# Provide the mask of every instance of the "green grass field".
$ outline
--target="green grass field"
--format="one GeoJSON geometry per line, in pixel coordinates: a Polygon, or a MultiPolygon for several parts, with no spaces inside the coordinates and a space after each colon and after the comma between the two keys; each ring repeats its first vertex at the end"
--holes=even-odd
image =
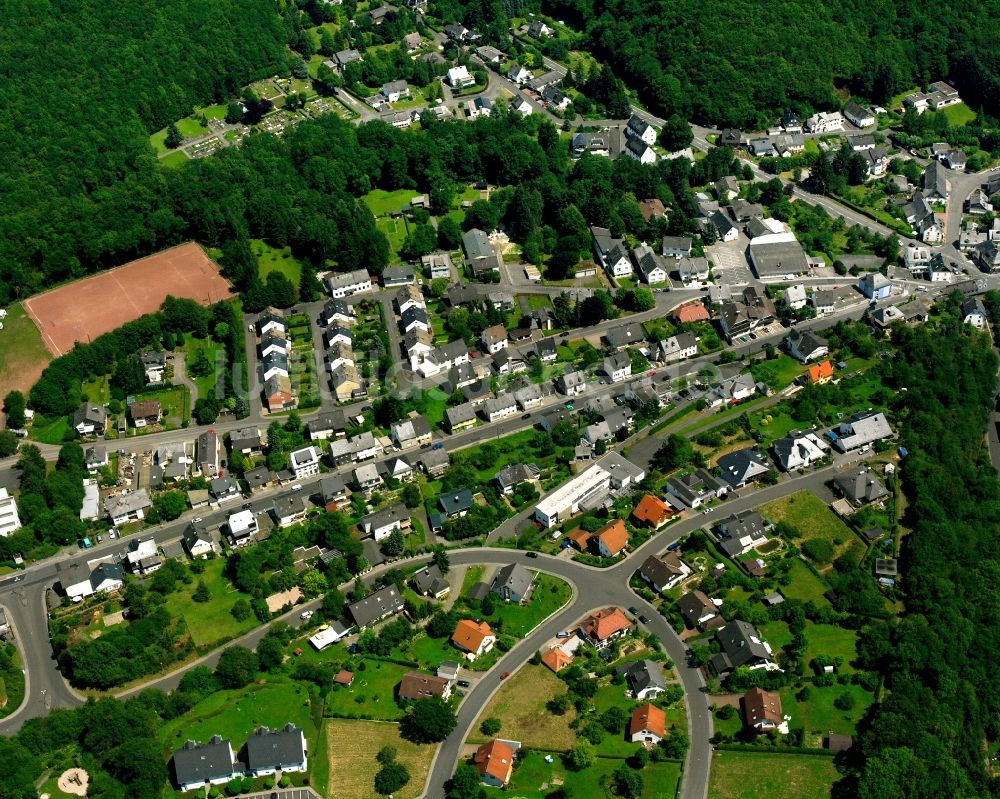
{"type": "Polygon", "coordinates": [[[354,716],[368,716],[385,720],[397,720],[405,714],[396,703],[394,698],[395,690],[403,676],[411,668],[393,663],[371,659],[361,659],[364,669],[355,668],[353,685],[349,686],[336,686],[327,697],[325,711],[327,715],[347,717],[354,716]]]}
{"type": "Polygon", "coordinates": [[[85,397],[91,402],[103,405],[109,402],[111,398],[109,379],[109,375],[98,376],[94,381],[84,381],[82,384],[82,390],[85,397]]]}
{"type": "Polygon", "coordinates": [[[212,393],[216,386],[218,371],[214,366],[219,362],[224,369],[225,363],[225,347],[211,338],[199,339],[188,337],[184,345],[185,361],[188,377],[194,381],[199,398],[208,397],[212,393]],[[196,377],[190,374],[190,369],[200,352],[204,352],[209,361],[213,366],[213,370],[206,375],[196,377]]]}
{"type": "Polygon", "coordinates": [[[537,310],[543,308],[552,308],[552,302],[548,295],[540,294],[526,294],[521,296],[525,297],[528,309],[531,310],[537,310]]]}
{"type": "Polygon", "coordinates": [[[159,159],[159,163],[166,167],[175,168],[185,163],[190,160],[186,153],[181,150],[174,151],[164,155],[159,159]]]}
{"type": "Polygon", "coordinates": [[[150,143],[158,154],[165,154],[169,151],[165,144],[166,132],[166,128],[164,128],[149,136],[150,143]]]}
{"type": "Polygon", "coordinates": [[[873,696],[858,685],[835,685],[828,687],[810,687],[808,702],[796,701],[794,689],[788,688],[780,690],[783,713],[792,716],[790,723],[791,728],[802,727],[807,734],[825,735],[831,732],[848,735],[855,735],[857,724],[873,701],[873,696]],[[846,711],[838,709],[834,704],[837,698],[844,694],[850,695],[854,701],[853,707],[846,711]]]}
{"type": "Polygon", "coordinates": [[[823,595],[828,588],[821,578],[812,572],[807,565],[800,560],[792,560],[790,571],[792,581],[789,585],[780,587],[782,594],[790,599],[797,599],[805,602],[812,601],[820,605],[827,602],[823,595]]]}
{"type": "Polygon", "coordinates": [[[411,189],[401,189],[391,192],[379,189],[374,189],[360,199],[369,207],[375,217],[382,217],[387,216],[394,212],[408,208],[410,200],[418,193],[411,189]]]}
{"type": "Polygon", "coordinates": [[[233,691],[220,690],[202,701],[187,713],[164,724],[161,729],[160,738],[165,753],[170,753],[190,739],[203,743],[216,734],[232,740],[234,750],[239,749],[253,730],[262,725],[278,729],[290,721],[305,730],[308,740],[313,730],[310,713],[308,690],[303,685],[279,679],[233,691]]]}
{"type": "Polygon", "coordinates": [[[52,359],[51,353],[46,349],[39,331],[19,302],[6,307],[7,315],[3,322],[4,327],[0,332],[0,386],[3,386],[3,394],[16,389],[22,391],[25,395],[52,359]]]}
{"type": "Polygon", "coordinates": [[[222,120],[225,119],[227,108],[226,104],[216,104],[197,109],[197,111],[208,119],[222,120]]]}
{"type": "Polygon", "coordinates": [[[773,360],[757,362],[751,368],[751,372],[756,380],[765,382],[770,387],[777,390],[784,388],[791,384],[798,375],[805,371],[805,367],[794,359],[787,355],[781,355],[773,360]]]}
{"type": "Polygon", "coordinates": [[[571,593],[570,585],[555,577],[544,574],[538,574],[535,579],[535,589],[530,601],[523,605],[507,604],[499,603],[494,617],[502,621],[502,633],[520,638],[523,637],[542,621],[555,612],[569,600],[571,593]]]}
{"type": "Polygon", "coordinates": [[[203,574],[197,575],[194,583],[168,595],[166,599],[166,606],[172,615],[184,618],[195,645],[200,647],[238,636],[254,628],[259,622],[253,617],[242,622],[237,621],[230,612],[236,601],[242,597],[249,601],[250,597],[233,588],[223,573],[226,561],[220,557],[206,562],[206,568],[203,574]],[[212,597],[211,602],[195,603],[191,597],[197,584],[197,580],[203,580],[210,590],[212,597]]]}
{"type": "Polygon", "coordinates": [[[813,539],[821,539],[829,541],[834,548],[834,559],[849,548],[863,546],[856,536],[836,514],[817,496],[807,491],[802,491],[763,505],[759,509],[762,514],[776,524],[782,520],[802,532],[802,542],[813,539]]]}
{"type": "Polygon", "coordinates": [[[203,135],[210,131],[200,122],[192,117],[187,117],[176,122],[176,126],[180,133],[185,137],[195,137],[203,135]]]}
{"type": "Polygon", "coordinates": [[[11,658],[9,668],[0,672],[0,718],[9,715],[18,709],[24,697],[25,689],[25,680],[20,653],[15,645],[8,643],[0,643],[0,652],[8,650],[11,658]]]}
{"type": "Polygon", "coordinates": [[[407,224],[405,219],[394,219],[387,217],[379,217],[376,221],[377,226],[385,235],[393,252],[398,256],[402,247],[407,234],[407,224]]]}
{"type": "Polygon", "coordinates": [[[258,258],[259,268],[259,274],[262,280],[266,280],[267,276],[270,272],[280,272],[297,288],[300,282],[302,266],[291,254],[290,248],[278,249],[267,244],[261,240],[253,239],[251,243],[251,249],[258,258]]]}
{"type": "MultiPolygon", "coordinates": [[[[547,763],[540,752],[529,752],[525,758],[518,763],[506,792],[525,799],[541,799],[551,794],[555,784],[560,782],[565,796],[575,799],[613,799],[615,795],[608,784],[610,775],[625,762],[616,758],[600,758],[589,768],[579,772],[568,771],[559,759],[555,758],[553,763],[547,763]]],[[[674,799],[680,777],[680,764],[662,762],[649,765],[640,772],[643,780],[641,799],[674,799]]]]}
{"type": "Polygon", "coordinates": [[[843,661],[838,671],[844,673],[852,673],[856,670],[851,664],[857,656],[857,632],[834,625],[812,623],[808,621],[805,633],[807,641],[807,647],[805,662],[809,663],[818,655],[839,656],[843,661]]]}
{"type": "Polygon", "coordinates": [[[977,114],[963,102],[945,108],[938,112],[944,115],[951,127],[958,127],[966,125],[973,121],[977,114]]]}
{"type": "Polygon", "coordinates": [[[36,422],[30,430],[30,438],[46,444],[59,444],[63,443],[65,434],[72,429],[66,417],[61,417],[40,426],[36,422]]]}
{"type": "Polygon", "coordinates": [[[713,755],[708,795],[714,799],[828,799],[832,784],[839,778],[832,757],[764,753],[719,751],[713,755]]]}

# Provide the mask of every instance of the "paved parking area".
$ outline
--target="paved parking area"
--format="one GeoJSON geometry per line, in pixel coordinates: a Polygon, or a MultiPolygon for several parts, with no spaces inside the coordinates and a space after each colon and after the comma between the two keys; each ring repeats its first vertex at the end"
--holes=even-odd
{"type": "Polygon", "coordinates": [[[250,794],[242,794],[236,799],[320,799],[319,795],[310,788],[292,788],[288,789],[277,789],[250,794]]]}

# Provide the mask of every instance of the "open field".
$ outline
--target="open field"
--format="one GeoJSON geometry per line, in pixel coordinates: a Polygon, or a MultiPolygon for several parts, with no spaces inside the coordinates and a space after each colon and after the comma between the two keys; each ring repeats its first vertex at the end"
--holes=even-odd
{"type": "Polygon", "coordinates": [[[783,521],[800,531],[802,535],[800,543],[813,539],[827,540],[834,548],[834,559],[850,548],[863,548],[861,542],[845,523],[820,499],[813,492],[801,491],[763,505],[759,509],[763,516],[776,524],[783,521]]]}
{"type": "MultiPolygon", "coordinates": [[[[410,773],[410,782],[392,795],[398,799],[412,799],[422,794],[435,750],[433,745],[418,745],[401,738],[397,723],[359,720],[338,719],[327,722],[326,730],[329,767],[329,799],[369,799],[375,795],[373,779],[379,767],[374,757],[383,746],[392,745],[397,751],[397,761],[405,765],[410,773]]],[[[314,756],[318,758],[322,754],[317,752],[314,756]]]]}
{"type": "Polygon", "coordinates": [[[8,392],[16,389],[26,394],[41,374],[52,358],[35,324],[19,302],[7,307],[7,316],[3,321],[4,328],[0,332],[0,396],[5,396],[8,392]]]}
{"type": "Polygon", "coordinates": [[[159,163],[164,166],[173,168],[183,164],[190,160],[186,153],[182,150],[175,150],[164,155],[159,159],[159,163]]]}
{"type": "Polygon", "coordinates": [[[191,585],[183,585],[180,590],[167,595],[165,604],[172,616],[183,617],[196,647],[235,637],[257,626],[259,622],[253,617],[242,622],[237,621],[230,612],[237,599],[241,598],[249,600],[249,596],[234,589],[222,573],[226,563],[222,557],[206,561],[206,570],[200,575],[196,575],[195,580],[191,585]],[[202,603],[195,602],[192,598],[198,580],[203,580],[211,594],[212,600],[202,603]]]}
{"type": "Polygon", "coordinates": [[[577,714],[572,705],[563,716],[554,715],[546,709],[546,702],[567,692],[565,684],[545,666],[528,664],[506,681],[505,685],[495,694],[478,718],[469,742],[482,742],[487,739],[479,733],[479,725],[484,719],[494,717],[501,720],[501,737],[520,741],[524,747],[556,751],[568,751],[576,741],[576,733],[568,727],[577,714]]]}
{"type": "MultiPolygon", "coordinates": [[[[614,799],[615,795],[605,783],[608,777],[623,764],[625,760],[614,758],[598,758],[594,765],[580,772],[568,771],[557,757],[553,763],[547,763],[539,752],[530,752],[517,766],[506,792],[523,799],[541,799],[550,795],[560,783],[565,796],[575,799],[614,799]]],[[[642,799],[674,799],[680,777],[680,764],[671,762],[651,763],[640,772],[643,782],[642,799]]]]}
{"type": "Polygon", "coordinates": [[[259,277],[264,281],[271,272],[280,272],[297,288],[300,283],[302,266],[291,254],[290,246],[283,249],[273,247],[258,239],[252,239],[251,244],[251,249],[258,259],[259,267],[259,277]]]}
{"type": "Polygon", "coordinates": [[[968,106],[964,102],[958,104],[946,107],[939,112],[945,116],[950,126],[955,127],[963,126],[973,121],[977,114],[968,106]]]}
{"type": "Polygon", "coordinates": [[[828,589],[825,583],[799,559],[792,561],[789,573],[793,580],[788,586],[781,586],[780,590],[783,595],[790,599],[797,599],[803,601],[813,601],[820,605],[824,604],[826,600],[823,595],[828,589]]]}
{"type": "Polygon", "coordinates": [[[721,751],[714,753],[708,795],[715,799],[828,799],[831,785],[838,777],[832,757],[765,753],[721,751]]]}
{"type": "Polygon", "coordinates": [[[354,680],[352,686],[335,686],[326,699],[325,713],[329,716],[344,716],[361,715],[391,720],[397,720],[405,714],[395,701],[395,691],[404,674],[413,669],[395,663],[371,659],[363,659],[364,670],[354,668],[354,680]]]}
{"type": "Polygon", "coordinates": [[[837,672],[852,673],[856,670],[851,664],[857,657],[857,631],[833,625],[827,624],[820,624],[809,622],[806,628],[807,649],[805,659],[807,664],[818,655],[827,655],[833,657],[841,657],[842,663],[837,672]]]}
{"type": "Polygon", "coordinates": [[[369,207],[375,217],[382,217],[409,207],[409,201],[418,193],[413,189],[401,189],[391,192],[379,189],[374,189],[360,199],[369,207]]]}
{"type": "Polygon", "coordinates": [[[842,685],[836,684],[828,687],[811,687],[808,700],[804,702],[796,701],[794,690],[786,688],[780,691],[783,713],[791,716],[790,727],[802,727],[808,735],[824,736],[830,732],[855,736],[858,721],[862,718],[873,701],[873,695],[857,684],[842,685]],[[838,709],[834,703],[843,693],[853,697],[853,706],[847,710],[838,709]]]}
{"type": "Polygon", "coordinates": [[[26,310],[41,331],[45,344],[54,355],[60,355],[70,350],[76,341],[89,341],[146,313],[156,311],[167,296],[186,297],[206,305],[232,296],[231,286],[220,274],[217,267],[197,244],[191,242],[49,291],[25,301],[26,310]]]}
{"type": "Polygon", "coordinates": [[[204,742],[216,734],[232,739],[234,750],[238,750],[255,728],[263,725],[275,729],[291,722],[305,730],[310,748],[315,739],[309,740],[312,732],[308,692],[303,685],[291,682],[276,681],[263,684],[254,684],[235,691],[221,690],[204,699],[187,713],[164,724],[159,735],[165,753],[171,752],[189,739],[204,742]]]}

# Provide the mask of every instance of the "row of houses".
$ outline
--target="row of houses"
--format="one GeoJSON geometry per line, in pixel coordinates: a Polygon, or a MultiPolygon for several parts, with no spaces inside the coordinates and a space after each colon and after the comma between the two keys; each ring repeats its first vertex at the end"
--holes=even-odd
{"type": "Polygon", "coordinates": [[[236,778],[269,776],[278,772],[286,773],[305,772],[307,768],[307,743],[304,732],[292,723],[287,723],[280,731],[258,726],[247,740],[238,760],[230,740],[214,734],[205,744],[189,740],[173,753],[171,760],[176,784],[181,791],[207,789],[213,785],[222,785],[236,778]]]}

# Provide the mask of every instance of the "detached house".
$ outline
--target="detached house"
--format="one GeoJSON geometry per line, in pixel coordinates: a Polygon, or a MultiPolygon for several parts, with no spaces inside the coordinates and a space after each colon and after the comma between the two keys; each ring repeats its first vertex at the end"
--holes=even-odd
{"type": "Polygon", "coordinates": [[[833,485],[835,492],[846,499],[853,505],[857,507],[884,499],[890,494],[885,487],[866,466],[853,472],[839,475],[834,478],[833,485]]]}
{"type": "Polygon", "coordinates": [[[255,777],[270,775],[280,771],[284,774],[296,772],[303,772],[307,770],[306,740],[303,731],[289,722],[282,730],[272,731],[266,727],[258,727],[247,741],[246,747],[247,761],[247,773],[255,777]]]}
{"type": "Polygon", "coordinates": [[[638,569],[639,576],[657,593],[662,593],[672,588],[690,575],[691,568],[681,561],[680,556],[677,552],[668,552],[663,557],[649,556],[638,569]]]}
{"type": "Polygon", "coordinates": [[[668,498],[673,498],[675,506],[695,509],[708,502],[726,495],[729,490],[729,485],[724,481],[719,479],[703,468],[698,468],[691,472],[687,472],[667,481],[666,490],[668,498]]]}
{"type": "Polygon", "coordinates": [[[321,455],[320,450],[314,446],[309,446],[289,453],[289,462],[296,479],[300,479],[318,474],[321,455]]]}
{"type": "Polygon", "coordinates": [[[430,443],[432,439],[432,433],[429,423],[424,416],[413,416],[391,426],[391,434],[394,444],[400,449],[408,449],[425,445],[430,443]]]}
{"type": "Polygon", "coordinates": [[[465,658],[471,661],[482,655],[491,651],[496,642],[496,637],[487,623],[465,619],[458,622],[451,638],[451,642],[456,648],[465,653],[465,658]]]}
{"type": "Polygon", "coordinates": [[[630,377],[632,373],[631,358],[626,352],[618,352],[605,358],[603,364],[603,371],[612,383],[617,383],[622,382],[630,377]]]}
{"type": "Polygon", "coordinates": [[[510,564],[498,570],[491,584],[491,591],[504,601],[519,604],[524,603],[530,595],[534,574],[519,564],[510,564]]]}
{"type": "Polygon", "coordinates": [[[826,340],[807,330],[800,330],[796,328],[789,333],[785,340],[785,348],[791,356],[800,362],[804,363],[826,357],[829,353],[829,346],[826,340]]]}
{"type": "Polygon", "coordinates": [[[450,585],[438,567],[432,564],[424,567],[415,573],[411,579],[411,583],[419,595],[442,600],[450,591],[450,585]]]}
{"type": "Polygon", "coordinates": [[[749,447],[728,453],[720,457],[717,462],[721,478],[727,482],[734,489],[742,488],[749,482],[755,481],[758,477],[770,471],[770,464],[765,455],[755,447],[749,447]]]}
{"type": "Polygon", "coordinates": [[[400,612],[404,609],[404,604],[395,585],[389,585],[381,588],[362,599],[348,605],[348,613],[359,629],[363,630],[390,616],[400,612]]]}
{"type": "Polygon", "coordinates": [[[408,509],[401,503],[395,503],[389,507],[364,516],[359,523],[359,527],[364,536],[372,537],[377,543],[389,537],[396,530],[408,530],[411,526],[411,519],[408,509]]]}
{"type": "Polygon", "coordinates": [[[716,538],[723,551],[731,558],[736,558],[749,552],[766,541],[766,531],[770,526],[758,511],[745,511],[727,517],[719,521],[713,529],[716,538]]]}
{"type": "Polygon", "coordinates": [[[581,638],[599,650],[604,649],[616,640],[629,634],[632,629],[632,624],[620,608],[612,606],[596,611],[585,618],[580,624],[579,631],[581,638]]]}
{"type": "Polygon", "coordinates": [[[616,672],[624,677],[632,697],[639,700],[645,700],[654,699],[666,690],[666,686],[662,668],[659,663],[646,659],[625,664],[617,668],[616,672]]]}
{"type": "Polygon", "coordinates": [[[224,784],[239,776],[236,767],[235,758],[230,740],[215,734],[207,743],[199,744],[192,740],[187,740],[181,748],[174,751],[172,758],[174,772],[178,788],[183,792],[199,789],[203,790],[206,786],[224,784]]]}
{"type": "Polygon", "coordinates": [[[695,590],[683,594],[678,601],[677,606],[689,627],[703,630],[707,629],[713,621],[721,620],[718,607],[700,590],[695,590]]]}
{"type": "Polygon", "coordinates": [[[773,446],[774,452],[779,468],[784,472],[807,467],[817,462],[827,455],[829,451],[829,445],[813,430],[803,432],[791,431],[788,436],[775,441],[773,446]]]}
{"type": "Polygon", "coordinates": [[[711,664],[716,673],[721,677],[741,666],[753,670],[764,669],[768,671],[781,671],[774,659],[771,647],[751,624],[737,619],[717,631],[716,640],[722,650],[711,658],[711,664]]]}
{"type": "Polygon", "coordinates": [[[81,435],[87,435],[92,434],[103,435],[105,431],[107,413],[104,407],[93,403],[86,403],[73,414],[72,424],[75,430],[81,435]]]}
{"type": "Polygon", "coordinates": [[[638,707],[633,711],[630,721],[628,730],[629,740],[636,743],[656,745],[666,736],[666,718],[665,711],[651,704],[646,704],[638,707]]]}
{"type": "Polygon", "coordinates": [[[478,747],[473,758],[473,764],[481,776],[482,782],[493,787],[503,788],[507,785],[512,775],[515,750],[506,742],[495,739],[478,747]]]}

